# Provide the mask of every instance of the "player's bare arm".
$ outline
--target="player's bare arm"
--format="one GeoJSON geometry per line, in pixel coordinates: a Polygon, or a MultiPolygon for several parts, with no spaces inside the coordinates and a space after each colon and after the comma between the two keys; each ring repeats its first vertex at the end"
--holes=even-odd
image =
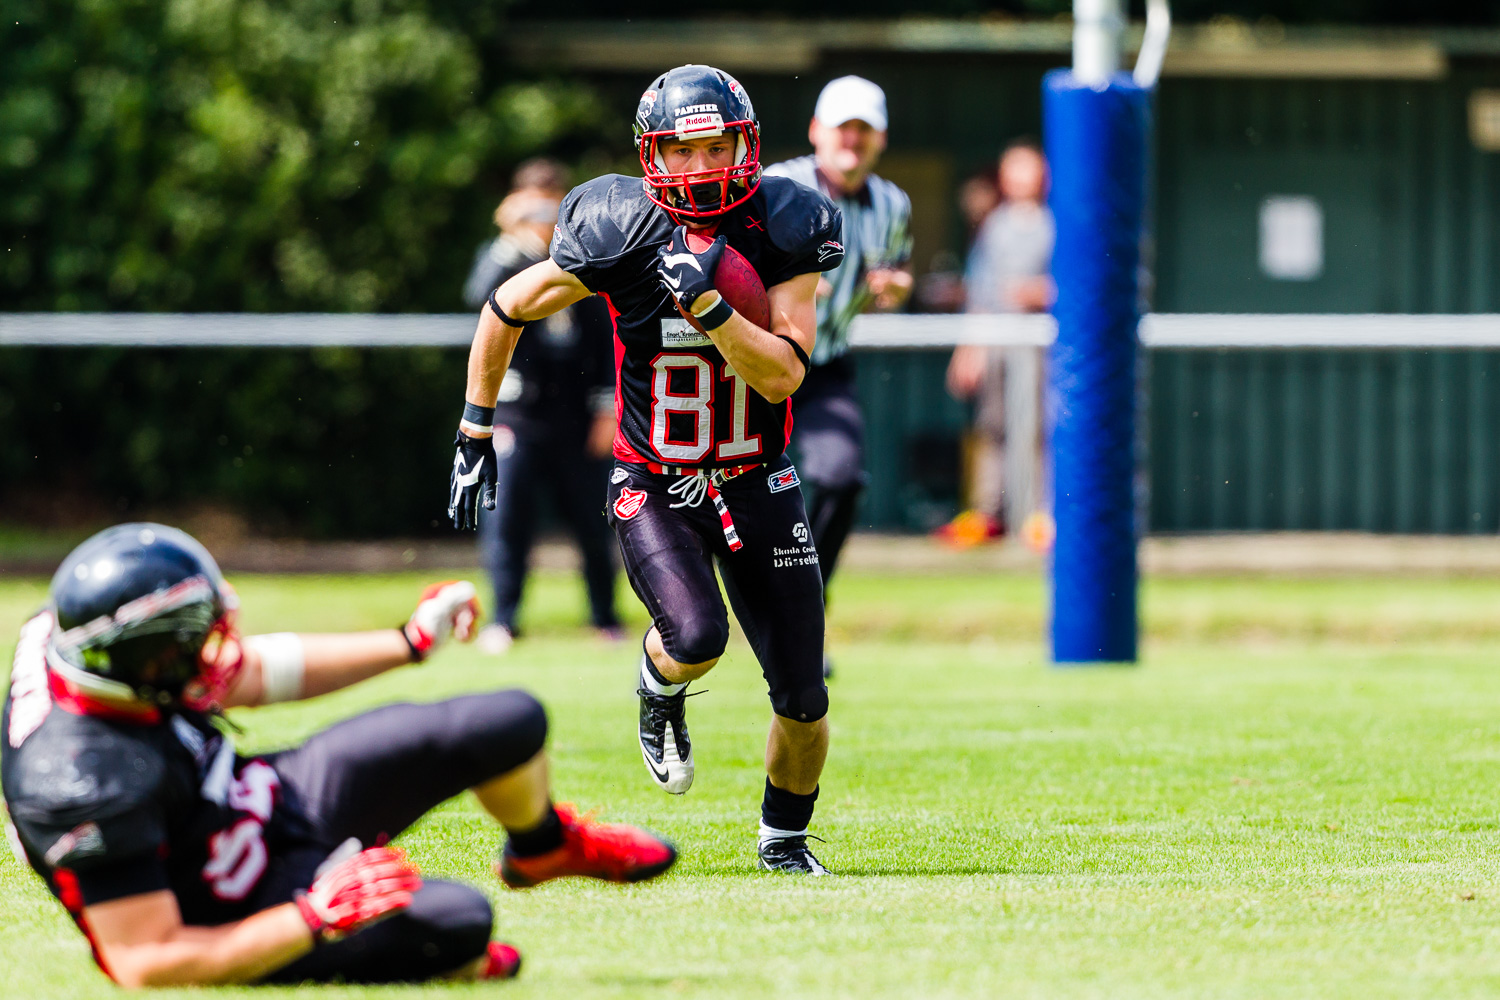
{"type": "MultiPolygon", "coordinates": [[[[482,309],[470,353],[465,400],[483,407],[493,407],[523,325],[552,315],[590,295],[590,291],[574,276],[547,258],[501,284],[482,309]]],[[[492,428],[476,426],[464,428],[471,437],[489,436],[492,428]]]]}
{"type": "Polygon", "coordinates": [[[496,468],[491,442],[495,402],[523,325],[551,315],[591,294],[579,280],[549,260],[541,261],[499,286],[482,309],[470,353],[463,414],[455,441],[456,452],[450,482],[449,516],[457,530],[477,529],[479,505],[491,511],[495,506],[496,468]]]}
{"type": "Polygon", "coordinates": [[[811,273],[798,276],[767,289],[771,312],[771,330],[764,330],[736,311],[719,327],[705,331],[728,362],[758,393],[772,403],[779,403],[794,393],[806,375],[806,367],[789,340],[802,349],[802,357],[810,356],[815,343],[816,327],[815,295],[819,274],[811,273]]]}
{"type": "Polygon", "coordinates": [[[400,848],[378,847],[350,854],[332,863],[296,901],[272,906],[239,920],[212,926],[186,926],[175,894],[168,889],[127,896],[85,907],[82,913],[107,972],[121,985],[131,987],[226,984],[255,981],[301,957],[322,942],[336,940],[409,905],[423,881],[400,848]]]}
{"type": "Polygon", "coordinates": [[[310,698],[338,690],[398,667],[422,661],[450,637],[466,643],[473,638],[480,611],[474,585],[467,581],[449,581],[427,587],[409,620],[401,628],[352,633],[324,634],[278,633],[245,637],[242,644],[243,660],[238,675],[222,705],[227,708],[310,698]]]}
{"type": "Polygon", "coordinates": [[[209,985],[254,981],[313,950],[314,937],[295,904],[288,903],[258,912],[240,921],[212,927],[190,926],[183,924],[177,901],[169,889],[114,900],[85,908],[83,913],[106,968],[119,985],[134,988],[200,984],[209,985]]]}

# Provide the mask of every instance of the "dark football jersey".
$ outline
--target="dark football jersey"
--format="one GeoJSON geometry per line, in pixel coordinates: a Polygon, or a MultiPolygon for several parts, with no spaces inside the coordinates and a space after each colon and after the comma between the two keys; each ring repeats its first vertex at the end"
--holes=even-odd
{"type": "Polygon", "coordinates": [[[307,842],[307,825],[281,802],[279,775],[265,761],[237,756],[231,740],[201,713],[165,712],[153,724],[81,714],[50,689],[44,651],[54,618],[45,610],[23,625],[0,729],[0,777],[16,840],[26,859],[76,918],[85,905],[168,888],[176,895],[185,924],[212,925],[242,918],[266,905],[254,897],[272,861],[291,846],[307,842]]]}
{"type": "MultiPolygon", "coordinates": [[[[620,427],[613,452],[620,461],[696,467],[723,467],[767,461],[783,453],[791,424],[790,402],[769,403],[729,366],[713,343],[684,320],[657,277],[657,249],[667,242],[677,224],[646,196],[641,178],[607,174],[574,189],[563,202],[550,253],[554,261],[608,301],[615,328],[616,409],[620,427]]],[[[747,259],[768,289],[799,275],[830,270],[842,261],[840,212],[826,196],[784,177],[765,177],[753,197],[719,218],[713,231],[747,259]]]]}

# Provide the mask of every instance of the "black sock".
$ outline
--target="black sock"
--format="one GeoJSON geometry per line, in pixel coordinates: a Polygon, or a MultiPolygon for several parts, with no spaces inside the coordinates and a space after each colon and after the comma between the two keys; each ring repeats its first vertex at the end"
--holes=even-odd
{"type": "Polygon", "coordinates": [[[561,846],[563,839],[563,826],[556,812],[549,803],[545,817],[538,825],[524,832],[509,830],[507,848],[511,855],[518,857],[528,857],[542,854],[561,846]]]}
{"type": "Polygon", "coordinates": [[[808,795],[800,795],[775,787],[767,777],[762,806],[762,821],[765,826],[776,830],[798,831],[806,829],[810,822],[818,795],[818,788],[808,795]]]}

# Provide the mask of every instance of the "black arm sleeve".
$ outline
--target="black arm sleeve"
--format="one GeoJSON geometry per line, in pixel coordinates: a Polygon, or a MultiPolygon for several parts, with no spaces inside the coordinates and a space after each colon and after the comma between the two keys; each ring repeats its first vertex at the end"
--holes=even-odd
{"type": "Polygon", "coordinates": [[[131,858],[121,858],[73,873],[85,905],[93,905],[131,896],[168,889],[170,885],[166,865],[158,854],[153,853],[131,858]]]}

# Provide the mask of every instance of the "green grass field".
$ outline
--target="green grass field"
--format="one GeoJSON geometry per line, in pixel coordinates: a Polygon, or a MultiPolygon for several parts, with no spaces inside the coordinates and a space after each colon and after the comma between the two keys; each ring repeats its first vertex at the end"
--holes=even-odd
{"type": "MultiPolygon", "coordinates": [[[[1140,668],[1050,669],[1043,656],[1041,581],[1023,576],[846,576],[831,612],[833,748],[814,831],[828,840],[818,854],[841,878],[813,881],[757,874],[753,851],[767,705],[755,661],[739,639],[690,705],[699,775],[685,798],[667,798],[648,781],[634,743],[633,644],[608,647],[572,627],[582,595],[573,579],[544,574],[530,596],[527,638],[502,660],[462,649],[317,702],[237,713],[247,747],[274,747],[370,705],[523,684],[549,704],[557,794],[669,834],[683,851],[675,872],[650,886],[552,884],[526,894],[505,891],[488,872],[499,837],[468,799],[445,804],[403,839],[427,872],[482,884],[496,902],[498,934],[523,948],[527,968],[517,984],[283,991],[304,996],[713,997],[1493,997],[1500,985],[1500,581],[1178,578],[1145,586],[1146,652],[1140,668]]],[[[0,991],[7,997],[88,997],[114,992],[89,962],[83,941],[34,878],[7,855],[0,862],[0,991]]],[[[401,620],[423,580],[419,577],[309,578],[238,576],[247,630],[372,628],[401,620]]],[[[8,636],[44,594],[44,580],[0,582],[0,631],[8,636]]]]}

